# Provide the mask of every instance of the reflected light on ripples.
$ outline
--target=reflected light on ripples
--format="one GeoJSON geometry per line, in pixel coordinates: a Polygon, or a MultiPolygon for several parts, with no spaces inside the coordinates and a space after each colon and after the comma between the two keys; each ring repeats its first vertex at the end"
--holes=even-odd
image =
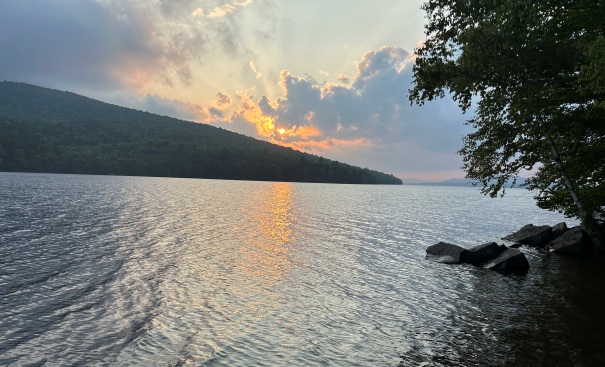
{"type": "Polygon", "coordinates": [[[470,266],[445,266],[425,260],[426,246],[440,239],[467,247],[480,242],[499,241],[499,236],[526,223],[556,223],[564,219],[558,214],[540,212],[527,192],[513,189],[504,201],[491,200],[466,187],[326,185],[202,180],[0,173],[0,265],[0,365],[22,365],[147,367],[164,366],[445,366],[560,365],[605,366],[601,333],[605,326],[600,312],[605,299],[599,280],[605,278],[601,259],[573,259],[544,255],[525,249],[532,270],[524,276],[512,276],[470,266]]]}
{"type": "Polygon", "coordinates": [[[249,216],[258,230],[245,233],[244,241],[246,245],[243,250],[242,265],[248,275],[255,277],[262,277],[267,280],[278,281],[290,270],[291,265],[288,256],[288,244],[295,240],[291,227],[293,219],[293,188],[291,184],[285,183],[273,183],[268,190],[259,190],[258,195],[253,198],[249,204],[249,216]]]}

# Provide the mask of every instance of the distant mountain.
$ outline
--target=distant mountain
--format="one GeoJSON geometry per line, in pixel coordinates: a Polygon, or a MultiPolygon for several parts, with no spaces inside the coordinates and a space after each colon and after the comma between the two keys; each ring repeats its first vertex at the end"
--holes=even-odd
{"type": "Polygon", "coordinates": [[[112,105],[74,94],[26,84],[0,81],[0,171],[130,175],[271,181],[287,181],[368,184],[402,184],[401,180],[391,175],[338,162],[273,144],[205,124],[195,123],[112,105]]]}

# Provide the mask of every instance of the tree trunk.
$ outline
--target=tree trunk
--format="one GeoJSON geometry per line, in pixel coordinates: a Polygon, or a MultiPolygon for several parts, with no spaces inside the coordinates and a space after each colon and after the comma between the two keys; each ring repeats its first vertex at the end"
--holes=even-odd
{"type": "Polygon", "coordinates": [[[544,136],[550,147],[555,164],[569,191],[574,202],[580,213],[581,226],[593,237],[599,237],[598,241],[602,242],[600,238],[601,237],[597,227],[596,222],[592,215],[586,211],[574,184],[565,170],[565,166],[563,166],[563,162],[554,141],[546,131],[546,128],[542,124],[542,129],[544,132],[544,136]]]}
{"type": "Polygon", "coordinates": [[[581,200],[578,195],[574,184],[569,177],[560,158],[558,150],[552,138],[547,134],[545,134],[553,156],[553,160],[560,174],[569,190],[575,205],[578,207],[582,221],[589,216],[584,207],[581,200]]]}
{"type": "Polygon", "coordinates": [[[575,205],[576,205],[580,213],[581,225],[591,238],[595,247],[596,248],[601,250],[605,249],[605,244],[602,237],[603,237],[598,228],[595,220],[591,214],[587,212],[575,188],[575,185],[569,177],[565,169],[557,148],[553,140],[546,131],[544,125],[541,125],[553,156],[553,160],[571,195],[575,205]]]}

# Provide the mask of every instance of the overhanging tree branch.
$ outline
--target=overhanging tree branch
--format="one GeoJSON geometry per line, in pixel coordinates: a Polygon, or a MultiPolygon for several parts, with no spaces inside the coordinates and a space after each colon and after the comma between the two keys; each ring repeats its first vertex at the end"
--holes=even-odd
{"type": "Polygon", "coordinates": [[[536,198],[540,207],[560,211],[569,216],[580,218],[584,227],[605,228],[605,108],[605,63],[605,3],[601,0],[498,0],[428,0],[423,7],[427,14],[428,23],[425,27],[426,42],[416,50],[416,62],[414,66],[414,84],[409,94],[410,102],[418,104],[448,95],[457,101],[463,111],[470,110],[471,102],[476,102],[475,116],[468,122],[477,130],[465,137],[461,154],[467,176],[483,186],[482,192],[494,196],[505,187],[503,183],[515,178],[523,167],[538,167],[526,187],[538,191],[536,198]],[[548,124],[535,116],[548,117],[548,124]]]}

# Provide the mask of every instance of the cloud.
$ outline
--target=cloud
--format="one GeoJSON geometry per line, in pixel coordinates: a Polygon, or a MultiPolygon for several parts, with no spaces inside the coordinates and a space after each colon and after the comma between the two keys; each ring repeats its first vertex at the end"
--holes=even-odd
{"type": "Polygon", "coordinates": [[[309,75],[297,76],[286,70],[281,72],[279,82],[283,95],[273,100],[264,95],[255,103],[251,97],[246,97],[235,115],[255,126],[259,135],[273,142],[318,154],[324,154],[347,161],[346,157],[353,158],[357,162],[365,162],[364,155],[377,157],[390,164],[381,168],[391,172],[410,170],[419,170],[423,167],[460,167],[460,159],[454,153],[461,146],[461,138],[468,129],[464,127],[462,117],[455,103],[448,100],[435,101],[424,107],[411,106],[406,96],[412,82],[412,56],[401,48],[386,46],[379,50],[366,52],[357,65],[357,74],[351,79],[342,73],[338,79],[341,83],[319,83],[309,75]],[[388,148],[383,155],[378,154],[384,146],[388,148]],[[407,157],[393,157],[394,151],[407,157]],[[435,161],[445,162],[442,166],[435,161]]]}
{"type": "Polygon", "coordinates": [[[261,78],[262,74],[258,71],[255,65],[254,61],[250,61],[249,63],[249,67],[251,71],[256,75],[254,76],[258,79],[261,78]]]}
{"type": "MultiPolygon", "coordinates": [[[[254,4],[252,0],[224,2],[217,1],[208,14],[214,17],[202,20],[191,15],[199,2],[192,0],[182,0],[176,1],[158,0],[151,2],[139,0],[29,0],[25,1],[0,1],[0,79],[20,81],[62,89],[67,89],[87,95],[95,95],[101,91],[121,91],[127,89],[140,95],[157,93],[161,89],[191,86],[203,77],[199,70],[207,58],[213,60],[223,57],[250,59],[253,54],[248,47],[251,37],[247,32],[256,28],[245,29],[240,26],[229,9],[238,9],[254,4]],[[219,17],[220,13],[231,17],[219,17]]],[[[267,25],[258,25],[259,29],[265,29],[267,25]]]]}
{"type": "Polygon", "coordinates": [[[252,125],[256,128],[256,135],[266,138],[270,138],[276,135],[276,130],[273,117],[265,115],[259,106],[255,104],[251,97],[241,92],[238,96],[239,107],[235,110],[234,119],[240,121],[244,121],[252,125]]]}
{"type": "Polygon", "coordinates": [[[84,84],[94,84],[102,88],[120,84],[119,78],[114,74],[113,65],[120,64],[126,68],[133,67],[137,64],[147,65],[154,62],[156,49],[147,46],[145,20],[135,14],[117,13],[95,1],[57,0],[40,1],[34,0],[25,2],[19,1],[0,1],[0,49],[0,78],[21,81],[34,81],[45,78],[51,78],[57,80],[79,80],[84,84]]]}
{"type": "Polygon", "coordinates": [[[216,93],[217,99],[212,102],[207,108],[209,114],[209,118],[201,121],[209,122],[217,120],[217,119],[222,120],[226,119],[229,109],[231,108],[232,102],[230,97],[220,92],[216,93]]]}
{"type": "MultiPolygon", "coordinates": [[[[380,51],[366,53],[358,65],[358,73],[351,86],[340,84],[321,84],[309,76],[297,77],[286,71],[281,72],[279,84],[285,95],[272,102],[267,96],[263,96],[255,107],[266,117],[273,117],[275,126],[293,131],[302,126],[311,126],[321,131],[322,135],[340,140],[359,139],[366,139],[377,144],[401,138],[405,118],[404,112],[409,109],[406,94],[410,84],[411,76],[408,65],[409,55],[406,51],[393,47],[383,47],[380,51]]],[[[298,139],[297,135],[288,135],[289,140],[298,139]]]]}
{"type": "Polygon", "coordinates": [[[167,99],[157,95],[147,95],[139,99],[127,101],[125,101],[124,105],[128,105],[133,108],[154,113],[161,115],[173,117],[188,121],[207,120],[210,116],[208,109],[198,105],[175,99],[167,99]]]}
{"type": "Polygon", "coordinates": [[[229,96],[218,91],[214,100],[205,104],[201,104],[193,103],[177,99],[166,98],[156,94],[148,94],[138,97],[134,97],[128,94],[118,94],[113,96],[109,102],[114,103],[118,105],[180,119],[190,121],[207,123],[226,122],[232,122],[232,101],[229,96]]]}
{"type": "Polygon", "coordinates": [[[156,82],[170,85],[179,82],[186,84],[191,82],[192,74],[190,62],[192,54],[201,52],[206,46],[205,36],[199,32],[193,32],[176,24],[163,23],[162,12],[135,2],[60,0],[34,0],[25,2],[0,2],[0,33],[11,37],[0,37],[0,49],[8,51],[0,53],[1,77],[14,80],[38,82],[43,81],[49,85],[63,84],[88,86],[93,85],[97,88],[141,87],[156,82]]]}
{"type": "Polygon", "coordinates": [[[347,75],[343,74],[339,74],[338,79],[339,82],[346,85],[350,84],[351,80],[350,79],[347,75]]]}
{"type": "Polygon", "coordinates": [[[221,109],[225,109],[231,106],[231,101],[230,97],[220,92],[217,92],[216,97],[217,95],[217,98],[215,102],[216,106],[221,109]]]}
{"type": "Polygon", "coordinates": [[[197,17],[217,18],[221,18],[234,12],[240,7],[244,7],[254,2],[254,0],[245,0],[241,1],[236,1],[232,3],[222,4],[224,5],[214,7],[211,11],[206,11],[202,8],[198,8],[191,13],[192,16],[197,17]]]}
{"type": "Polygon", "coordinates": [[[191,15],[195,17],[198,17],[206,15],[205,14],[205,12],[202,8],[198,8],[192,12],[191,15]]]}

